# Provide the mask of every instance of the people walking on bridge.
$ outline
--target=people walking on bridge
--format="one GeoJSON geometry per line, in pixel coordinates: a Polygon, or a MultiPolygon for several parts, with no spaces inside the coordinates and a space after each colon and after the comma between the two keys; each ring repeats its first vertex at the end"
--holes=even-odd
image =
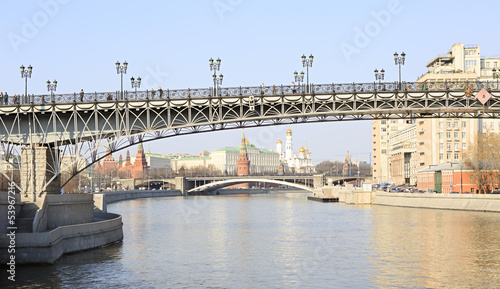
{"type": "Polygon", "coordinates": [[[84,94],[83,88],[82,90],[81,88],[80,95],[80,102],[83,102],[84,94]]]}
{"type": "Polygon", "coordinates": [[[111,101],[112,99],[112,95],[108,93],[107,96],[107,101],[111,101]]]}
{"type": "Polygon", "coordinates": [[[14,94],[13,100],[14,102],[14,104],[18,104],[18,99],[17,94],[14,94]]]}
{"type": "Polygon", "coordinates": [[[2,91],[0,94],[0,103],[4,101],[3,100],[4,95],[2,91]]]}
{"type": "Polygon", "coordinates": [[[155,92],[153,88],[151,90],[151,99],[154,99],[155,96],[155,92]]]}
{"type": "Polygon", "coordinates": [[[161,85],[158,90],[159,94],[159,98],[161,99],[163,94],[163,89],[162,91],[161,85]]]}
{"type": "Polygon", "coordinates": [[[292,90],[292,94],[293,92],[295,95],[296,91],[295,84],[292,80],[292,87],[291,85],[292,90]]]}
{"type": "Polygon", "coordinates": [[[7,92],[5,92],[4,97],[4,104],[7,105],[8,103],[8,96],[7,92]]]}
{"type": "Polygon", "coordinates": [[[44,104],[46,103],[45,99],[45,95],[42,95],[41,98],[41,103],[44,104]]]}

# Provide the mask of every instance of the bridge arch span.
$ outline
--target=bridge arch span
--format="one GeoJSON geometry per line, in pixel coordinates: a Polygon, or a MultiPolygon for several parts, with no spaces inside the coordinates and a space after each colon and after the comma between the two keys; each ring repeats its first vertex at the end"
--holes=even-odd
{"type": "Polygon", "coordinates": [[[242,178],[240,179],[235,179],[219,181],[207,184],[188,190],[188,193],[199,192],[209,190],[214,190],[234,185],[245,183],[269,183],[288,186],[293,187],[311,192],[314,190],[310,187],[298,184],[291,183],[289,182],[269,179],[251,178],[242,178]]]}

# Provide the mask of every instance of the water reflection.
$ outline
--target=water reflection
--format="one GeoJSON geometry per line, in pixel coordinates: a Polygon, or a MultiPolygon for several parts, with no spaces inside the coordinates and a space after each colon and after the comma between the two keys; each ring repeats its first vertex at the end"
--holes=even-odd
{"type": "Polygon", "coordinates": [[[372,260],[374,267],[373,281],[380,287],[414,287],[416,283],[420,287],[433,288],[454,285],[461,287],[475,288],[500,284],[500,230],[500,215],[491,213],[399,208],[374,206],[373,245],[373,256],[372,260]]]}
{"type": "Polygon", "coordinates": [[[18,270],[18,288],[273,288],[365,288],[418,287],[491,288],[499,286],[500,272],[500,214],[414,209],[377,206],[354,206],[306,201],[305,195],[294,194],[250,196],[227,196],[145,199],[117,203],[109,206],[109,210],[122,215],[124,224],[124,242],[96,250],[65,256],[54,266],[28,266],[18,270]]]}

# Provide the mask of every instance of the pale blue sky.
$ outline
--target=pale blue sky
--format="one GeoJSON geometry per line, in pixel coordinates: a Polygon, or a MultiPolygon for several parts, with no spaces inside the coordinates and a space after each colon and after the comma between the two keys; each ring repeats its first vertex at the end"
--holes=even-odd
{"type": "MultiPolygon", "coordinates": [[[[0,8],[2,12],[0,31],[1,38],[0,91],[7,91],[10,95],[24,92],[24,82],[19,73],[19,65],[33,65],[33,74],[29,82],[29,93],[47,94],[46,81],[58,79],[58,93],[120,90],[120,80],[113,63],[126,61],[130,64],[124,81],[126,89],[130,89],[130,77],[142,76],[144,88],[203,88],[212,84],[208,63],[209,58],[222,58],[221,71],[224,76],[223,86],[290,84],[295,70],[302,71],[301,54],[314,54],[315,60],[309,75],[312,83],[373,82],[373,69],[386,69],[386,81],[397,81],[398,70],[393,61],[393,53],[405,51],[408,60],[403,68],[403,80],[412,81],[425,72],[425,64],[435,55],[446,52],[455,43],[479,44],[483,55],[500,55],[500,40],[498,36],[500,4],[496,1],[412,1],[408,0],[374,1],[271,1],[253,0],[117,1],[42,0],[38,1],[1,1],[0,8]],[[348,55],[341,47],[350,47],[352,53],[348,55]],[[359,38],[360,32],[368,36],[359,38]]],[[[295,151],[307,140],[315,162],[328,159],[342,159],[347,149],[362,159],[368,160],[371,149],[371,122],[366,121],[292,125],[295,151]]],[[[238,145],[241,131],[229,131],[178,137],[149,143],[151,151],[162,153],[182,152],[196,154],[200,151],[238,145]]],[[[248,129],[246,133],[250,141],[263,148],[273,147],[278,138],[284,139],[286,126],[248,129]]]]}

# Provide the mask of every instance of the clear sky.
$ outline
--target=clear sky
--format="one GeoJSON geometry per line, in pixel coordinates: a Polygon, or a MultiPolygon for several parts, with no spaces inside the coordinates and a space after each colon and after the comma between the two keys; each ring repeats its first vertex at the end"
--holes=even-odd
{"type": "MultiPolygon", "coordinates": [[[[128,61],[129,67],[124,79],[125,89],[130,89],[130,76],[143,78],[142,88],[202,88],[211,86],[212,82],[208,59],[221,57],[221,72],[224,76],[223,86],[248,86],[290,84],[295,70],[302,71],[301,54],[313,54],[315,59],[309,75],[312,83],[372,82],[374,68],[386,70],[386,81],[397,81],[398,69],[393,60],[394,52],[405,52],[407,56],[403,71],[403,80],[413,81],[426,71],[425,65],[434,56],[447,52],[454,43],[479,44],[483,55],[500,55],[500,39],[498,35],[500,5],[498,1],[418,1],[412,0],[366,1],[322,1],[316,0],[302,1],[224,0],[140,1],[118,0],[102,1],[42,0],[38,1],[4,1],[0,3],[1,18],[0,37],[0,90],[11,94],[24,92],[24,80],[20,77],[19,66],[33,65],[33,73],[28,85],[28,93],[47,94],[46,81],[57,79],[57,93],[68,93],[80,91],[115,91],[120,89],[120,76],[116,74],[115,61],[128,61]]],[[[371,121],[292,125],[295,152],[307,141],[314,161],[343,159],[347,150],[360,160],[369,160],[371,148],[371,121]]],[[[196,153],[228,146],[238,146],[242,131],[229,131],[177,137],[148,143],[145,148],[158,153],[196,153]]],[[[262,148],[273,148],[278,138],[285,139],[286,125],[245,130],[250,142],[262,148]]]]}

